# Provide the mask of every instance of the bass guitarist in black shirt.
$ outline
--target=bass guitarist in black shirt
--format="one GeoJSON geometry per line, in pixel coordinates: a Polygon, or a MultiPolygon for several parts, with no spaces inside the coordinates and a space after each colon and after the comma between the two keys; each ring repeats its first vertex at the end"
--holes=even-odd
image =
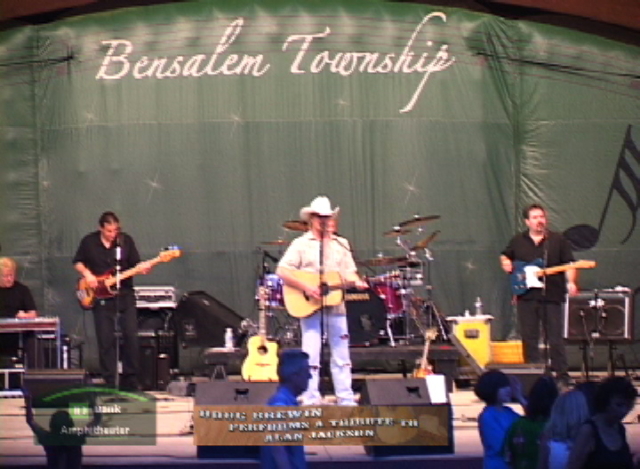
{"type": "MultiPolygon", "coordinates": [[[[93,312],[99,355],[100,367],[107,386],[115,387],[118,369],[116,349],[117,345],[115,324],[117,312],[121,314],[119,323],[123,338],[122,369],[123,379],[121,389],[128,390],[139,390],[138,376],[139,368],[139,353],[137,335],[137,313],[132,278],[122,279],[112,295],[99,295],[90,304],[93,312]]],[[[112,212],[104,212],[99,219],[99,230],[88,234],[82,240],[73,259],[74,268],[81,276],[89,292],[104,290],[101,279],[108,275],[115,275],[118,266],[121,272],[137,267],[139,273],[146,274],[151,270],[151,264],[147,262],[140,262],[140,257],[135,243],[132,237],[121,231],[119,218],[112,212]]]]}

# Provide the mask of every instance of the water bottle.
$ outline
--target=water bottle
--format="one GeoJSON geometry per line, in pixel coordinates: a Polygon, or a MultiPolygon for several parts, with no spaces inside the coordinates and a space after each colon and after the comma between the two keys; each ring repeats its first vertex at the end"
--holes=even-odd
{"type": "Polygon", "coordinates": [[[482,301],[480,297],[477,297],[475,303],[474,302],[475,310],[475,314],[476,316],[480,316],[483,315],[483,306],[482,301]]]}
{"type": "Polygon", "coordinates": [[[230,328],[226,328],[225,333],[224,340],[226,350],[227,349],[234,349],[234,340],[233,329],[229,327],[230,328]]]}

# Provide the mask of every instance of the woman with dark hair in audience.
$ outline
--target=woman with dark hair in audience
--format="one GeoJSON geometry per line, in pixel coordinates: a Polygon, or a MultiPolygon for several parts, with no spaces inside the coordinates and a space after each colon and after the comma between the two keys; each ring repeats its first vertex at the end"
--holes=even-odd
{"type": "Polygon", "coordinates": [[[525,408],[525,416],[519,418],[511,427],[505,440],[505,458],[513,469],[533,469],[537,468],[540,442],[540,438],[550,414],[552,406],[558,395],[558,390],[554,380],[549,376],[542,376],[536,380],[529,393],[527,404],[525,408]]]}
{"type": "Polygon", "coordinates": [[[581,426],[569,457],[568,469],[632,469],[634,465],[632,455],[626,437],[626,433],[622,421],[634,406],[638,393],[632,383],[623,377],[611,377],[602,382],[597,389],[594,401],[594,407],[595,415],[581,426]]]}
{"type": "Polygon", "coordinates": [[[514,410],[504,404],[511,402],[513,396],[525,407],[526,401],[523,396],[520,382],[516,379],[512,379],[499,370],[489,370],[481,375],[476,384],[474,391],[478,398],[486,404],[478,419],[478,429],[484,450],[483,469],[509,469],[503,453],[504,442],[508,431],[519,416],[514,410]]]}

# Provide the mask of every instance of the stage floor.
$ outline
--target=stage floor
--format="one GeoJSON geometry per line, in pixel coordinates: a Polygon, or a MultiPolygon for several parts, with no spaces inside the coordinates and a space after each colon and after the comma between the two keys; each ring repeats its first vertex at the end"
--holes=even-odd
{"type": "MultiPolygon", "coordinates": [[[[157,398],[157,444],[153,446],[94,446],[88,445],[84,447],[84,465],[95,467],[119,466],[119,468],[158,465],[177,468],[195,464],[214,464],[218,467],[258,467],[258,462],[249,460],[227,460],[197,459],[193,436],[189,432],[194,398],[173,396],[160,392],[151,392],[157,398]]],[[[450,394],[454,417],[453,421],[455,454],[424,456],[400,456],[385,458],[374,458],[366,454],[362,446],[306,446],[309,467],[337,469],[348,466],[352,468],[361,466],[369,469],[396,466],[401,459],[404,469],[446,462],[448,469],[463,468],[481,468],[482,449],[477,430],[476,419],[483,406],[469,389],[457,390],[450,394]]],[[[24,419],[24,407],[22,398],[0,398],[0,443],[1,449],[0,464],[3,468],[14,467],[26,468],[46,465],[43,448],[35,444],[31,432],[24,419]]],[[[626,418],[627,435],[633,451],[640,452],[640,402],[626,418]]],[[[378,379],[388,379],[389,375],[382,375],[378,379]]],[[[520,406],[514,406],[516,411],[521,412],[520,406]]]]}

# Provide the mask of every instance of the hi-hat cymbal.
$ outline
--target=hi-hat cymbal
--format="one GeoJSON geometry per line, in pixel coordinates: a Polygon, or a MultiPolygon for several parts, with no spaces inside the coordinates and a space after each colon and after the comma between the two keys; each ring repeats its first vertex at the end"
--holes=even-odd
{"type": "Polygon", "coordinates": [[[361,265],[373,267],[380,266],[385,266],[397,264],[402,262],[406,260],[405,256],[397,257],[388,256],[386,257],[379,257],[358,261],[357,263],[361,265]]]}
{"type": "Polygon", "coordinates": [[[394,237],[404,235],[411,233],[411,230],[406,228],[394,227],[394,229],[387,231],[383,233],[383,236],[388,237],[394,237]]]}
{"type": "Polygon", "coordinates": [[[285,240],[276,240],[272,241],[264,241],[259,244],[265,245],[280,246],[286,246],[290,244],[290,242],[285,240]]]}
{"type": "Polygon", "coordinates": [[[423,239],[417,243],[416,244],[416,245],[410,250],[415,251],[419,249],[424,249],[440,234],[440,230],[436,230],[429,236],[423,239]]]}
{"type": "Polygon", "coordinates": [[[410,228],[414,227],[419,226],[433,220],[439,219],[440,217],[439,215],[427,216],[423,216],[413,215],[415,216],[411,219],[400,222],[398,225],[401,228],[410,228]]]}
{"type": "Polygon", "coordinates": [[[291,231],[307,231],[308,229],[308,224],[306,221],[298,220],[288,220],[290,221],[285,221],[282,226],[286,229],[290,230],[291,231]]]}

